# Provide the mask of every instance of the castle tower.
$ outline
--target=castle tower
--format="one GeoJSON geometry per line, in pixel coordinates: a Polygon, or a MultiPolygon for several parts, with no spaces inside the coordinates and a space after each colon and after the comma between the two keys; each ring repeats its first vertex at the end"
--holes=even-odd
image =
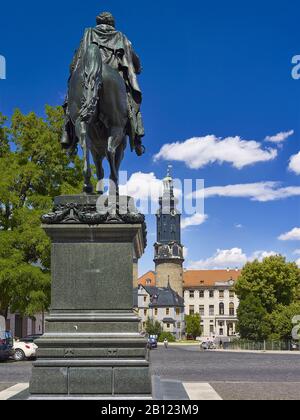
{"type": "Polygon", "coordinates": [[[171,168],[169,165],[167,177],[163,181],[163,194],[159,201],[159,209],[157,213],[157,241],[154,246],[155,250],[154,260],[156,269],[156,283],[157,287],[168,287],[168,285],[181,296],[183,296],[183,247],[181,243],[181,213],[176,209],[177,201],[174,195],[174,188],[173,179],[171,175],[171,168]]]}

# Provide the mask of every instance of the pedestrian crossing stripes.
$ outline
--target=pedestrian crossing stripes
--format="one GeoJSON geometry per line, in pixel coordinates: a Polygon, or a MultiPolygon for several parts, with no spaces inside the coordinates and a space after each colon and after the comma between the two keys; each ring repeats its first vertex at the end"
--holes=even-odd
{"type": "Polygon", "coordinates": [[[29,385],[28,383],[19,383],[15,385],[4,390],[0,392],[0,401],[3,400],[7,400],[28,389],[29,385]]]}
{"type": "MultiPolygon", "coordinates": [[[[195,382],[186,382],[162,380],[163,388],[163,392],[161,398],[164,400],[182,400],[205,401],[219,401],[223,399],[220,396],[209,383],[195,382]]],[[[29,385],[28,383],[19,383],[6,389],[0,392],[0,400],[9,400],[28,389],[29,385]]]]}
{"type": "Polygon", "coordinates": [[[223,399],[220,396],[209,383],[183,383],[183,385],[188,395],[190,400],[199,401],[219,401],[223,399]]]}

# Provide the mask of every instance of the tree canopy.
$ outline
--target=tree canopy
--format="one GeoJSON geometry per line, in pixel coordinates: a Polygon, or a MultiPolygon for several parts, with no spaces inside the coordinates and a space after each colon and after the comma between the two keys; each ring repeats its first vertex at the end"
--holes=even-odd
{"type": "Polygon", "coordinates": [[[40,216],[51,210],[54,197],[63,194],[74,194],[79,192],[82,182],[82,175],[80,157],[69,157],[61,148],[59,142],[63,125],[63,112],[61,107],[54,107],[46,106],[44,119],[33,113],[24,116],[19,109],[15,111],[10,121],[0,113],[0,276],[0,314],[7,316],[8,308],[19,312],[23,315],[31,315],[48,307],[50,299],[50,242],[45,233],[41,228],[40,216]]]}
{"type": "Polygon", "coordinates": [[[159,321],[152,319],[148,318],[146,322],[145,330],[151,337],[151,335],[160,336],[163,330],[162,331],[162,327],[159,321]]]}
{"type": "Polygon", "coordinates": [[[300,314],[300,303],[299,299],[300,281],[300,271],[296,263],[288,262],[282,255],[267,257],[261,262],[256,260],[247,264],[242,271],[241,275],[235,286],[235,290],[240,300],[238,315],[239,320],[238,327],[241,334],[242,338],[257,340],[272,338],[282,339],[291,338],[292,324],[292,317],[300,314]]]}
{"type": "Polygon", "coordinates": [[[201,324],[201,318],[199,314],[196,314],[192,315],[186,315],[185,319],[186,329],[186,333],[188,336],[192,336],[195,339],[200,336],[201,336],[202,331],[201,324]]]}

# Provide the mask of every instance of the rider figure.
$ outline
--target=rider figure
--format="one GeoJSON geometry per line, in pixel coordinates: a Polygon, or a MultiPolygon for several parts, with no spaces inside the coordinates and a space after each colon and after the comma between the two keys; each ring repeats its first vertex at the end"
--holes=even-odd
{"type": "MultiPolygon", "coordinates": [[[[97,26],[92,29],[92,42],[99,46],[103,63],[107,64],[119,72],[125,82],[127,90],[127,98],[129,122],[129,126],[126,134],[130,137],[131,148],[135,150],[137,155],[140,156],[144,153],[145,149],[142,143],[142,138],[145,134],[140,108],[142,101],[142,94],[137,79],[137,75],[141,73],[142,69],[140,59],[134,51],[130,42],[125,35],[115,29],[115,20],[111,13],[105,12],[96,17],[97,26]]],[[[72,138],[74,132],[73,125],[69,116],[68,105],[68,96],[63,106],[65,113],[65,123],[63,135],[61,139],[62,147],[68,149],[74,146],[72,138]]],[[[80,48],[74,56],[70,69],[70,79],[80,57],[80,48]]]]}

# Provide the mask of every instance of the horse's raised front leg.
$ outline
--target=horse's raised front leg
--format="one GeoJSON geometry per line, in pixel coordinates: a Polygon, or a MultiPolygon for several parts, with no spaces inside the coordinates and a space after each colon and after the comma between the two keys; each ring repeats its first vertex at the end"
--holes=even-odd
{"type": "Polygon", "coordinates": [[[75,128],[76,130],[76,134],[79,140],[83,153],[84,167],[83,171],[84,179],[84,183],[83,192],[89,194],[93,193],[93,187],[91,181],[91,176],[92,176],[90,164],[90,153],[89,140],[87,132],[87,123],[83,121],[77,121],[76,124],[75,128]]]}

